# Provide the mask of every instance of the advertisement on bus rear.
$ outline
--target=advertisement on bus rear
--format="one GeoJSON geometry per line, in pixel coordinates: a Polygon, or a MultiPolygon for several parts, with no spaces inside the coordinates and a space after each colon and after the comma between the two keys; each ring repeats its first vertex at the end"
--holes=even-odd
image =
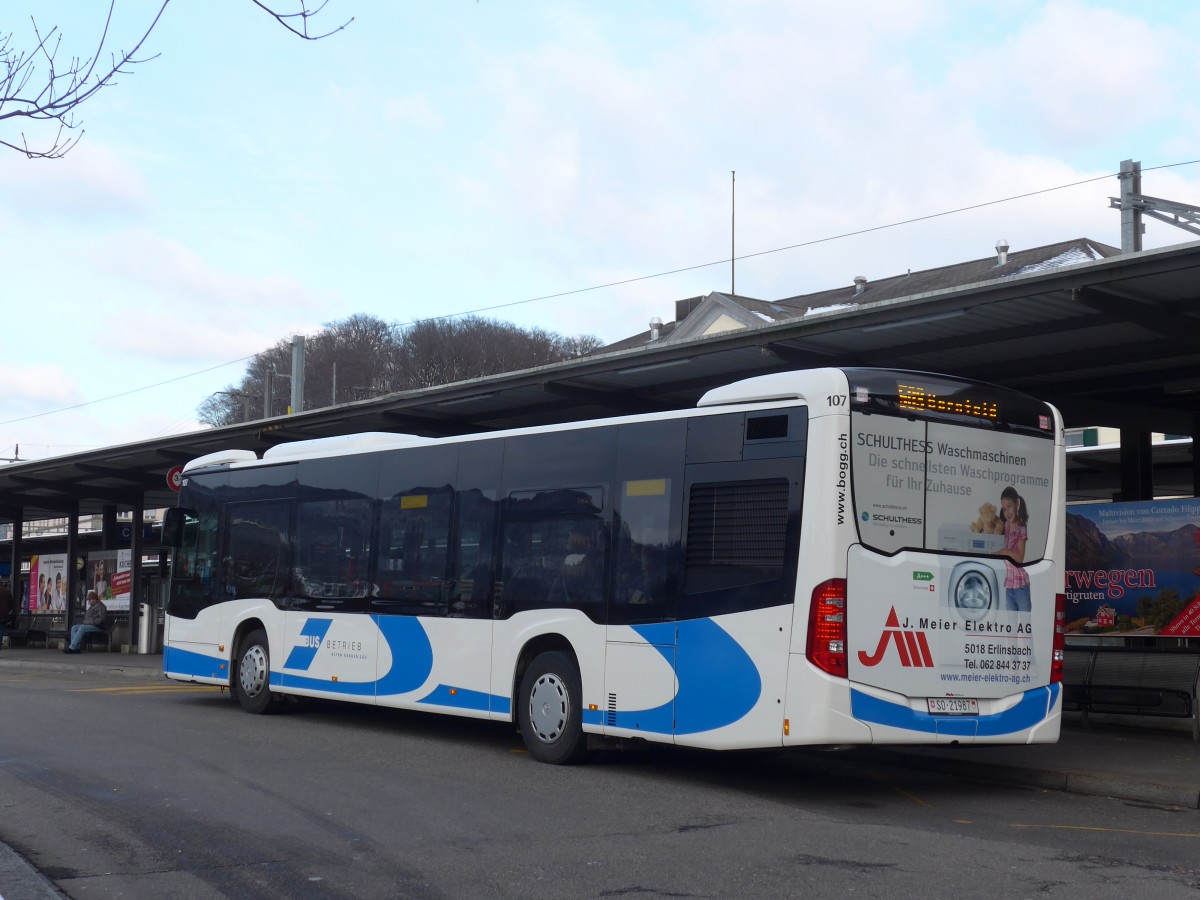
{"type": "Polygon", "coordinates": [[[906,548],[1001,556],[1020,564],[1045,556],[1052,496],[1051,488],[1055,448],[1052,440],[889,416],[854,414],[852,418],[852,470],[854,503],[860,537],[865,544],[886,554],[906,548]]]}
{"type": "MultiPolygon", "coordinates": [[[[1052,600],[1060,574],[1051,562],[1043,561],[1020,570],[1025,582],[1021,591],[1012,590],[1013,566],[998,558],[967,558],[905,551],[889,558],[856,546],[850,553],[848,569],[848,605],[849,671],[851,680],[914,697],[999,698],[1047,683],[1052,651],[1052,600]],[[1028,598],[1039,597],[1036,607],[1028,598]]],[[[979,710],[936,709],[929,712],[968,713],[979,710]]]]}

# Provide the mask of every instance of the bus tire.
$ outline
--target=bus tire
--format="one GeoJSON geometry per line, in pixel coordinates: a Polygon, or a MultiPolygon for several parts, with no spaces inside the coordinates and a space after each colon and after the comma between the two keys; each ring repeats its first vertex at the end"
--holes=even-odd
{"type": "Polygon", "coordinates": [[[580,761],[586,754],[586,740],[582,731],[581,680],[577,664],[568,654],[556,651],[539,654],[525,672],[519,689],[518,712],[520,730],[526,749],[538,761],[553,764],[568,764],[580,761]]]}
{"type": "Polygon", "coordinates": [[[236,661],[236,667],[233,673],[233,690],[240,705],[245,711],[256,714],[266,713],[274,709],[273,696],[270,690],[270,664],[269,647],[266,634],[262,629],[256,629],[248,634],[241,643],[236,661]]]}

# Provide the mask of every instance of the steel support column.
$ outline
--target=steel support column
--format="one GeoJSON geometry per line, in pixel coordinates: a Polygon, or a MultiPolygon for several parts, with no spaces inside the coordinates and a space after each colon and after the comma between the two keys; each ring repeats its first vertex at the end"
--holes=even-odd
{"type": "Polygon", "coordinates": [[[1118,499],[1122,501],[1132,501],[1153,499],[1154,493],[1153,482],[1151,433],[1142,431],[1122,429],[1120,435],[1121,490],[1118,499]]]}

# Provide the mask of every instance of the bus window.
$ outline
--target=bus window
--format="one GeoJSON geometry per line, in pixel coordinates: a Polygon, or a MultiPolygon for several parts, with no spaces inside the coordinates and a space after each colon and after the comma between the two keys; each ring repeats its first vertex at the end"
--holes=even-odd
{"type": "Polygon", "coordinates": [[[599,512],[603,507],[603,488],[596,487],[543,491],[523,491],[510,494],[503,531],[504,570],[503,591],[503,614],[508,615],[531,609],[564,608],[580,609],[594,621],[603,621],[605,607],[603,591],[607,552],[606,529],[599,512]]]}
{"type": "Polygon", "coordinates": [[[282,598],[286,592],[290,552],[291,502],[286,500],[269,500],[229,504],[227,511],[224,588],[230,598],[282,598]]]}
{"type": "Polygon", "coordinates": [[[673,617],[673,605],[668,591],[670,564],[671,479],[662,478],[627,481],[621,485],[621,492],[616,554],[616,578],[609,618],[610,624],[631,624],[662,621],[673,617]]]}
{"type": "Polygon", "coordinates": [[[782,477],[754,480],[694,483],[690,487],[687,512],[684,587],[679,618],[696,618],[790,603],[796,571],[786,564],[794,535],[789,534],[789,478],[782,477]]]}
{"type": "Polygon", "coordinates": [[[318,609],[338,609],[346,606],[346,599],[367,597],[369,583],[367,569],[370,546],[371,503],[366,498],[332,500],[302,501],[297,505],[295,587],[298,596],[319,601],[318,609]]]}
{"type": "Polygon", "coordinates": [[[495,539],[497,512],[497,502],[479,490],[462,491],[457,495],[458,509],[458,521],[456,539],[456,569],[455,590],[450,602],[449,615],[467,618],[491,618],[493,614],[493,598],[495,539]]]}
{"type": "Polygon", "coordinates": [[[173,556],[172,584],[173,588],[169,602],[170,614],[182,618],[194,619],[201,610],[217,602],[219,597],[215,589],[214,571],[217,557],[218,513],[213,507],[197,510],[175,508],[178,532],[176,549],[173,556]]]}
{"type": "Polygon", "coordinates": [[[380,542],[377,578],[378,594],[372,605],[377,611],[415,615],[446,616],[448,611],[448,565],[452,491],[444,487],[430,490],[420,489],[391,497],[383,503],[380,520],[380,542]]]}

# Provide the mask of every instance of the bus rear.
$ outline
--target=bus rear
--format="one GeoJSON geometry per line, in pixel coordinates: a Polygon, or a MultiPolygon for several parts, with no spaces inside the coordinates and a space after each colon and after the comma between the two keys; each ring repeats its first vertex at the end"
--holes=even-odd
{"type": "Polygon", "coordinates": [[[810,620],[813,629],[831,629],[825,641],[843,639],[844,658],[832,666],[849,684],[849,716],[867,729],[873,743],[1038,743],[1058,740],[1061,707],[1064,523],[1062,423],[1055,408],[1013,391],[941,376],[876,370],[848,370],[849,464],[856,538],[846,552],[844,585],[834,581],[826,596],[813,596],[810,620]]]}

